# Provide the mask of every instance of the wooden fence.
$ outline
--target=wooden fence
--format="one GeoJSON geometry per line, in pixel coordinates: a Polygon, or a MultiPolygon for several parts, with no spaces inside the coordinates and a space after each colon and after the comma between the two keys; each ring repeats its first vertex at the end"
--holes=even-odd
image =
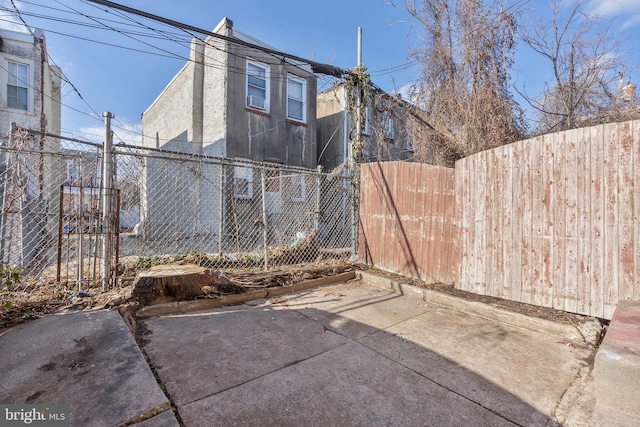
{"type": "Polygon", "coordinates": [[[359,248],[359,260],[384,270],[419,278],[430,282],[455,283],[459,262],[457,231],[455,225],[454,169],[421,164],[400,162],[362,164],[359,248]]]}
{"type": "Polygon", "coordinates": [[[617,302],[624,299],[640,300],[640,196],[640,121],[634,121],[572,130],[538,137],[477,154],[461,160],[456,165],[456,183],[460,220],[462,256],[459,288],[475,292],[597,317],[611,318],[617,302]]]}
{"type": "Polygon", "coordinates": [[[362,177],[361,222],[361,259],[387,270],[418,277],[424,280],[451,283],[464,290],[601,318],[611,318],[617,302],[626,299],[640,301],[640,120],[572,130],[538,137],[472,155],[457,162],[455,171],[423,165],[400,163],[364,165],[362,177]],[[455,189],[455,207],[449,204],[455,189]]]}

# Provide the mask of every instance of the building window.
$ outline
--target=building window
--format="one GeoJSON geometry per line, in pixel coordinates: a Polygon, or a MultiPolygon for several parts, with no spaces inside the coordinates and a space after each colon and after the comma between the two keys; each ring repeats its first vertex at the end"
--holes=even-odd
{"type": "Polygon", "coordinates": [[[370,135],[371,130],[370,123],[370,110],[366,105],[363,110],[364,110],[364,116],[363,131],[362,131],[364,135],[370,135]]]}
{"type": "Polygon", "coordinates": [[[291,175],[291,200],[297,202],[301,202],[305,201],[306,193],[305,176],[301,174],[302,175],[291,175]]]}
{"type": "Polygon", "coordinates": [[[384,136],[387,139],[393,140],[394,138],[394,128],[393,119],[390,113],[386,111],[385,110],[382,114],[382,122],[383,126],[384,136]]]}
{"type": "Polygon", "coordinates": [[[8,61],[8,71],[9,71],[7,83],[7,107],[24,110],[28,110],[28,80],[29,70],[28,65],[8,61]]]}
{"type": "Polygon", "coordinates": [[[247,60],[247,95],[246,106],[249,108],[268,111],[269,87],[269,66],[264,64],[247,60]]]}
{"type": "Polygon", "coordinates": [[[306,80],[292,75],[288,75],[287,84],[287,117],[290,119],[305,123],[306,121],[306,80]]]}
{"type": "Polygon", "coordinates": [[[70,183],[74,183],[78,181],[78,171],[74,161],[72,160],[68,160],[67,163],[67,181],[70,183]]]}
{"type": "Polygon", "coordinates": [[[234,166],[234,193],[235,197],[247,199],[252,198],[253,194],[253,172],[252,168],[248,167],[240,166],[234,166]]]}
{"type": "Polygon", "coordinates": [[[282,213],[282,178],[280,170],[269,169],[265,169],[265,195],[264,193],[266,209],[268,214],[282,213]]]}

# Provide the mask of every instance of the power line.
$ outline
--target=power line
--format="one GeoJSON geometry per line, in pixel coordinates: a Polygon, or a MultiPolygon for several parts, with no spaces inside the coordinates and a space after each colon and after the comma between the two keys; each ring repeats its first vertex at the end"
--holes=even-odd
{"type": "Polygon", "coordinates": [[[234,37],[227,36],[176,21],[136,9],[105,0],[87,0],[87,1],[123,11],[163,23],[178,28],[191,31],[216,38],[252,49],[257,50],[280,57],[309,64],[315,73],[332,75],[338,77],[349,73],[348,70],[337,67],[327,64],[323,64],[294,55],[289,54],[244,41],[234,37]]]}

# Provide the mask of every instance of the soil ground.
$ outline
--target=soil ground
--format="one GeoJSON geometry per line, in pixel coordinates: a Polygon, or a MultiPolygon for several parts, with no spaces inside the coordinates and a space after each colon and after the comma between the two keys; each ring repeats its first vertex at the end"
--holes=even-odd
{"type": "MultiPolygon", "coordinates": [[[[367,266],[336,260],[327,260],[322,262],[280,267],[271,271],[247,270],[224,271],[224,275],[233,283],[234,287],[216,290],[212,293],[195,298],[204,298],[231,293],[239,293],[258,288],[264,288],[288,286],[306,280],[337,274],[354,268],[368,271],[391,279],[395,281],[433,290],[467,300],[480,302],[530,316],[567,324],[578,325],[586,319],[582,316],[554,309],[527,304],[461,291],[450,285],[432,283],[371,268],[367,266]]],[[[21,291],[11,291],[6,289],[0,290],[0,329],[6,328],[59,311],[71,311],[98,308],[116,308],[127,305],[135,304],[132,294],[135,271],[128,271],[121,281],[120,288],[103,291],[100,287],[86,289],[86,294],[77,292],[72,288],[49,282],[36,282],[21,287],[21,291]]],[[[601,320],[606,326],[607,321],[601,320]]]]}

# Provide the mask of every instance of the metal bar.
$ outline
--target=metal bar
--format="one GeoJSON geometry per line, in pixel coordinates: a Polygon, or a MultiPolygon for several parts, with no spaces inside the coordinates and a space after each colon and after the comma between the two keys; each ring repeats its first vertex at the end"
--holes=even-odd
{"type": "Polygon", "coordinates": [[[115,249],[114,258],[114,262],[115,270],[114,274],[113,283],[114,287],[118,287],[118,274],[119,252],[119,242],[120,220],[120,190],[115,188],[115,206],[116,204],[115,213],[114,242],[115,249]]]}
{"type": "Polygon", "coordinates": [[[224,217],[224,199],[225,179],[226,175],[225,166],[221,165],[220,179],[219,200],[219,206],[218,237],[218,252],[219,256],[222,256],[223,232],[224,230],[224,223],[223,225],[224,217]]]}
{"type": "Polygon", "coordinates": [[[290,171],[296,173],[302,172],[311,175],[319,173],[314,170],[301,167],[285,165],[278,165],[276,166],[272,163],[258,162],[249,160],[235,159],[213,156],[160,149],[148,147],[133,146],[120,143],[114,147],[114,153],[124,156],[141,157],[145,157],[173,161],[199,162],[204,164],[252,167],[260,167],[272,170],[290,171]],[[121,148],[127,148],[144,151],[146,153],[133,153],[120,151],[121,148]],[[151,154],[156,152],[161,154],[151,154]]]}
{"type": "Polygon", "coordinates": [[[357,246],[358,245],[357,238],[358,238],[357,231],[357,220],[358,186],[356,176],[358,172],[358,167],[356,166],[352,169],[351,184],[352,189],[351,194],[351,235],[352,253],[352,257],[357,257],[357,246]]]}
{"type": "Polygon", "coordinates": [[[61,283],[61,274],[62,252],[62,247],[63,225],[63,214],[64,192],[64,186],[60,185],[60,201],[59,208],[58,231],[57,254],[57,268],[56,283],[61,283]]]}
{"type": "MultiPolygon", "coordinates": [[[[6,240],[7,233],[6,230],[7,216],[6,205],[7,207],[8,193],[10,190],[9,184],[10,160],[8,153],[5,153],[5,176],[3,181],[2,200],[2,214],[0,217],[0,262],[9,264],[9,255],[5,260],[6,240]]],[[[11,122],[11,128],[9,136],[9,145],[11,146],[14,144],[15,132],[17,126],[15,122],[11,122]]]]}
{"type": "Polygon", "coordinates": [[[103,151],[102,175],[103,185],[103,224],[103,290],[107,289],[109,285],[111,277],[111,265],[110,261],[111,251],[112,197],[112,177],[113,167],[112,163],[111,124],[111,119],[113,116],[109,111],[102,114],[105,121],[105,137],[103,151]]]}
{"type": "MultiPolygon", "coordinates": [[[[322,182],[321,179],[321,175],[317,175],[316,180],[316,202],[314,218],[314,227],[316,234],[316,238],[318,238],[320,220],[321,204],[321,193],[322,195],[321,186],[322,182]]],[[[320,174],[323,166],[318,165],[317,169],[320,174]]],[[[301,177],[304,179],[304,176],[301,177]]]]}
{"type": "Polygon", "coordinates": [[[266,271],[268,268],[268,229],[267,218],[266,193],[266,183],[265,170],[261,168],[261,182],[262,204],[262,212],[263,234],[264,260],[264,267],[266,271]]]}
{"type": "MultiPolygon", "coordinates": [[[[78,279],[78,290],[80,290],[83,277],[84,260],[83,251],[84,229],[84,213],[83,204],[84,200],[83,196],[84,192],[84,188],[80,180],[78,203],[77,212],[78,218],[76,222],[77,226],[76,232],[78,236],[78,279]]],[[[82,174],[82,169],[80,169],[80,170],[82,174]]]]}

